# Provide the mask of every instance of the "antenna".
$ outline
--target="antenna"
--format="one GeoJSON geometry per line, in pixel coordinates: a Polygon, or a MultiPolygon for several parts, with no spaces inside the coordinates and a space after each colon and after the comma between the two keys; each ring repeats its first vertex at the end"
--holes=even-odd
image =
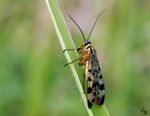
{"type": "Polygon", "coordinates": [[[101,12],[100,13],[96,19],[96,20],[91,30],[87,39],[87,41],[88,41],[91,35],[96,24],[100,16],[104,13],[105,9],[101,12]]]}
{"type": "Polygon", "coordinates": [[[80,31],[82,35],[85,42],[86,42],[86,39],[82,30],[80,27],[73,18],[69,15],[70,19],[74,22],[80,31]]]}

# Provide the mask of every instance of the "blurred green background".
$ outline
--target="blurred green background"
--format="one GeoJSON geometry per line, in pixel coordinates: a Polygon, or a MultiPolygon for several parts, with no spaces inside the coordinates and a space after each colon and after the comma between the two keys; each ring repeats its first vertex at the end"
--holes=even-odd
{"type": "MultiPolygon", "coordinates": [[[[64,67],[66,60],[63,54],[50,16],[44,1],[36,0],[22,0],[18,1],[2,0],[0,2],[0,116],[77,116],[88,116],[81,98],[77,87],[69,67],[64,67]]],[[[83,42],[81,35],[76,27],[69,18],[67,14],[71,14],[82,28],[87,36],[98,14],[104,9],[106,10],[99,20],[93,33],[90,39],[97,51],[97,53],[100,63],[106,88],[106,99],[105,104],[112,116],[143,116],[145,110],[149,116],[150,114],[150,0],[118,0],[114,1],[110,0],[102,1],[104,0],[96,0],[92,1],[88,0],[59,0],[58,2],[67,23],[69,30],[70,30],[76,46],[80,46],[83,42]]],[[[83,70],[80,66],[79,70],[83,70]]],[[[82,74],[80,74],[81,78],[82,80],[82,74]]]]}

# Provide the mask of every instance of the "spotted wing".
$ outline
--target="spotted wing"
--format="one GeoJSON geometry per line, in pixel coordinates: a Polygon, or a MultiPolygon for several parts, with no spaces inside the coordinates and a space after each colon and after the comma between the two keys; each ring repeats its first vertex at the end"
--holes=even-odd
{"type": "Polygon", "coordinates": [[[95,97],[95,101],[98,105],[102,105],[104,103],[105,95],[105,89],[104,82],[102,78],[102,75],[101,70],[99,64],[99,62],[97,58],[96,52],[94,48],[91,48],[90,51],[91,55],[90,60],[92,72],[92,78],[93,82],[92,87],[94,91],[93,92],[93,96],[95,97]]]}
{"type": "Polygon", "coordinates": [[[96,88],[93,87],[94,78],[92,76],[92,72],[91,61],[91,57],[89,61],[87,61],[85,70],[87,85],[87,103],[89,108],[91,108],[93,104],[94,100],[95,102],[95,97],[93,93],[96,92],[96,88]]]}

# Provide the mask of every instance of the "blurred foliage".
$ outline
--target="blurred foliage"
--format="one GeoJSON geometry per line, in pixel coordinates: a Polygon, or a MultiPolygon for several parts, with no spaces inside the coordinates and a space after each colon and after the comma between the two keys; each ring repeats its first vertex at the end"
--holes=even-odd
{"type": "MultiPolygon", "coordinates": [[[[35,1],[22,0],[18,1],[2,0],[4,1],[0,1],[0,116],[46,116],[51,115],[51,116],[82,115],[87,115],[87,114],[81,99],[77,88],[69,68],[63,66],[66,62],[60,46],[46,6],[44,2],[39,0],[35,2],[35,1]]],[[[105,8],[107,10],[100,19],[90,39],[96,49],[100,61],[106,88],[106,101],[105,103],[109,111],[112,116],[138,116],[145,115],[140,111],[144,108],[150,115],[150,33],[150,0],[137,0],[129,1],[131,0],[111,1],[110,0],[104,1],[100,0],[92,1],[78,0],[74,1],[70,0],[59,0],[59,4],[66,19],[66,21],[76,44],[78,47],[83,41],[81,35],[75,26],[68,18],[68,14],[72,15],[82,27],[83,31],[88,33],[98,13],[105,8]]],[[[81,66],[79,69],[82,70],[81,66]]]]}

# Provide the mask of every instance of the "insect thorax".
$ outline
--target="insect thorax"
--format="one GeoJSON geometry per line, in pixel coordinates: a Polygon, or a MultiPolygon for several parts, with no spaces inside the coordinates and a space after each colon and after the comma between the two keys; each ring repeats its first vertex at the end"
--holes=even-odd
{"type": "Polygon", "coordinates": [[[79,65],[85,65],[88,60],[89,62],[90,55],[91,43],[84,43],[86,44],[82,44],[80,47],[79,49],[78,47],[79,59],[78,57],[79,63],[79,65]]]}

